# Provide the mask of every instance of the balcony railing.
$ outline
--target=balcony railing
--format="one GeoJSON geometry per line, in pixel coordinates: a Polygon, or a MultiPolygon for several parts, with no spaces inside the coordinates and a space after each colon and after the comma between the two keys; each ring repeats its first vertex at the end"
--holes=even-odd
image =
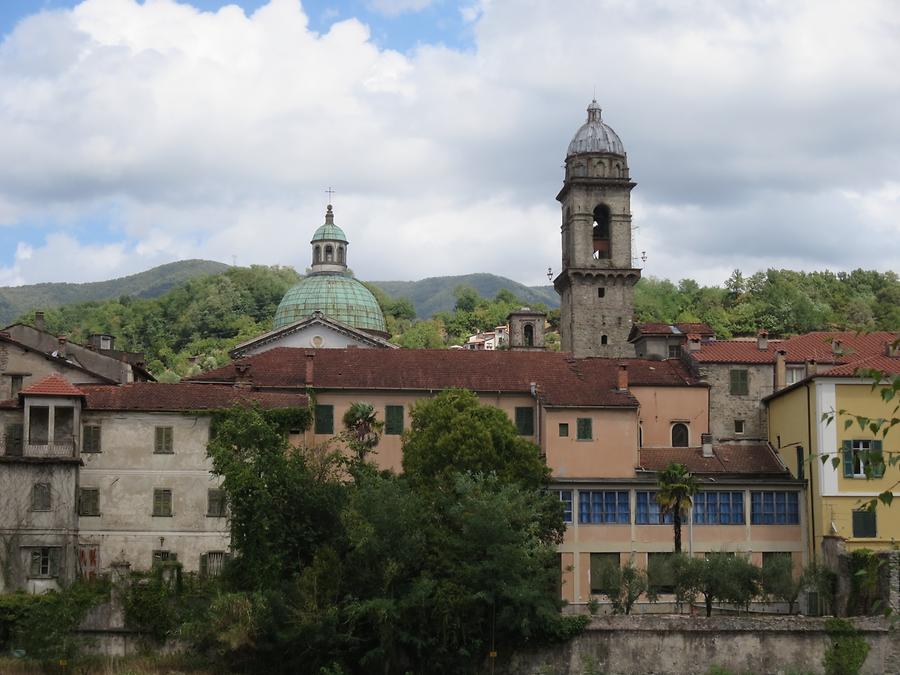
{"type": "Polygon", "coordinates": [[[74,441],[42,444],[17,443],[11,444],[7,444],[4,439],[0,439],[0,455],[8,457],[22,457],[59,458],[77,457],[77,448],[74,441]]]}

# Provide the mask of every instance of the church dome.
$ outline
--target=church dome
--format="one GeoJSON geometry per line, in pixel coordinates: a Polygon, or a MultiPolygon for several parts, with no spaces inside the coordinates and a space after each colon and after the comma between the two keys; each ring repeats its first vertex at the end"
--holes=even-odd
{"type": "Polygon", "coordinates": [[[615,131],[601,120],[601,108],[595,99],[587,108],[588,117],[586,122],[577,131],[568,147],[567,158],[577,154],[592,153],[607,153],[625,156],[625,152],[623,144],[615,131]]]}
{"type": "Polygon", "coordinates": [[[316,311],[320,311],[329,317],[359,329],[387,336],[386,324],[380,307],[374,295],[358,280],[340,273],[327,273],[325,274],[311,274],[287,291],[276,312],[273,327],[276,329],[308,317],[316,311]]]}
{"type": "MultiPolygon", "coordinates": [[[[339,241],[347,242],[348,241],[345,234],[341,228],[332,222],[327,222],[316,230],[311,240],[311,242],[326,240],[339,241]]],[[[329,213],[331,208],[329,205],[329,213]]]]}

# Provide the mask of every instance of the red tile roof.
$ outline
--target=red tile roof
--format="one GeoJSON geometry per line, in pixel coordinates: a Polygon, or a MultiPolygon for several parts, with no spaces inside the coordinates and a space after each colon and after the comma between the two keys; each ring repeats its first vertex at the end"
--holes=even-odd
{"type": "Polygon", "coordinates": [[[663,471],[671,462],[684,464],[690,472],[700,474],[743,474],[790,475],[782,464],[773,450],[766,444],[737,444],[733,445],[715,445],[713,449],[714,456],[710,458],[703,457],[701,448],[640,448],[640,464],[643,469],[651,471],[663,471]]]}
{"type": "MultiPolygon", "coordinates": [[[[636,407],[637,401],[630,394],[616,389],[619,363],[627,363],[630,385],[701,386],[679,362],[635,359],[574,359],[567,353],[457,350],[409,350],[331,349],[309,350],[293,348],[277,348],[241,360],[250,365],[248,373],[255,387],[298,388],[305,386],[307,354],[311,354],[313,365],[313,386],[318,389],[357,389],[414,390],[422,391],[462,388],[483,392],[530,392],[532,383],[536,384],[547,405],[636,407]]],[[[202,382],[233,382],[236,376],[234,363],[190,379],[202,382]]]]}
{"type": "Polygon", "coordinates": [[[640,323],[633,326],[629,340],[634,340],[637,336],[663,336],[683,334],[686,335],[698,335],[702,337],[710,337],[714,336],[714,332],[712,328],[706,324],[702,323],[676,323],[672,324],[662,323],[640,323]]]}
{"type": "Polygon", "coordinates": [[[766,350],[758,349],[757,340],[734,340],[705,342],[699,351],[690,352],[690,357],[698,362],[717,363],[734,363],[759,364],[774,363],[776,351],[783,350],[787,353],[785,357],[788,363],[804,363],[810,359],[822,364],[843,364],[885,353],[886,345],[897,339],[898,333],[885,332],[859,333],[849,331],[842,332],[813,332],[781,340],[769,340],[766,350]],[[832,341],[840,341],[842,346],[841,353],[834,353],[832,341]]]}
{"type": "Polygon", "coordinates": [[[257,404],[267,409],[302,406],[307,406],[308,397],[300,393],[263,392],[226,385],[206,385],[186,383],[168,383],[141,382],[124,385],[82,385],[83,392],[86,397],[86,410],[127,410],[160,411],[205,410],[241,405],[257,404]]]}
{"type": "Polygon", "coordinates": [[[80,397],[84,395],[84,392],[72,384],[62,376],[54,373],[23,389],[19,393],[23,395],[63,396],[70,397],[80,397]]]}
{"type": "Polygon", "coordinates": [[[838,366],[818,375],[821,377],[839,377],[856,376],[859,369],[871,369],[879,371],[889,375],[900,375],[900,357],[892,357],[885,355],[877,355],[855,361],[852,363],[838,366]]]}

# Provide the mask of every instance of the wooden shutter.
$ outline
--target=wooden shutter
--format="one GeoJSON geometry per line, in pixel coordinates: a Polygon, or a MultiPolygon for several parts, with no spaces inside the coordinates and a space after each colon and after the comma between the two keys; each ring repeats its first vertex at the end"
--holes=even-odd
{"type": "Polygon", "coordinates": [[[48,574],[52,577],[56,577],[61,576],[62,568],[62,549],[59,547],[53,547],[49,549],[49,569],[48,574]]]}
{"type": "Polygon", "coordinates": [[[155,427],[155,434],[154,453],[162,453],[163,435],[163,427],[155,427]]]}
{"type": "Polygon", "coordinates": [[[204,553],[200,555],[199,573],[202,579],[208,576],[208,553],[204,553]]]}
{"type": "Polygon", "coordinates": [[[875,440],[871,442],[869,459],[871,468],[871,474],[873,478],[879,478],[883,477],[885,470],[885,462],[883,454],[883,446],[881,440],[875,440]]]}
{"type": "Polygon", "coordinates": [[[333,406],[329,405],[315,405],[315,434],[333,434],[333,406]]]}
{"type": "Polygon", "coordinates": [[[515,424],[519,435],[531,436],[534,435],[534,410],[530,407],[515,407],[515,424]]]}
{"type": "Polygon", "coordinates": [[[844,477],[853,477],[854,473],[854,467],[852,442],[846,439],[842,444],[843,465],[844,477]]]}
{"type": "Polygon", "coordinates": [[[385,409],[385,434],[390,435],[398,435],[403,433],[403,424],[404,408],[400,405],[388,405],[385,409]]]}
{"type": "Polygon", "coordinates": [[[589,418],[577,418],[577,440],[592,440],[592,420],[589,418]]]}
{"type": "Polygon", "coordinates": [[[83,433],[83,444],[82,453],[97,453],[101,452],[101,427],[97,426],[85,426],[83,433]]]}
{"type": "Polygon", "coordinates": [[[23,425],[19,423],[7,424],[5,428],[5,441],[6,445],[5,454],[9,456],[22,456],[23,452],[23,425]]]}

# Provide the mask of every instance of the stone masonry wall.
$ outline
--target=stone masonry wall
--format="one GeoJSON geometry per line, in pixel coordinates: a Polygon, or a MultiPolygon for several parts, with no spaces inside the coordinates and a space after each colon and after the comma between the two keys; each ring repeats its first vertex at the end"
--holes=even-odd
{"type": "Polygon", "coordinates": [[[702,363],[699,369],[701,378],[710,384],[710,430],[716,442],[749,439],[767,439],[767,419],[765,407],[761,402],[762,398],[773,393],[773,367],[769,365],[755,366],[747,365],[702,363]],[[744,395],[731,395],[730,390],[730,371],[734,369],[746,369],[748,373],[748,393],[744,395]],[[743,434],[735,434],[734,420],[743,419],[745,424],[743,434]]]}
{"type": "MultiPolygon", "coordinates": [[[[772,674],[789,672],[824,673],[822,661],[830,640],[825,630],[825,619],[802,617],[767,617],[759,618],[718,616],[710,618],[641,615],[597,617],[583,634],[566,644],[537,651],[518,653],[506,662],[499,662],[495,673],[509,675],[587,675],[595,673],[610,675],[682,675],[705,674],[714,665],[736,673],[772,674]]],[[[869,654],[861,672],[865,675],[897,675],[900,671],[900,635],[887,619],[870,617],[853,620],[870,646],[869,654]]]]}

